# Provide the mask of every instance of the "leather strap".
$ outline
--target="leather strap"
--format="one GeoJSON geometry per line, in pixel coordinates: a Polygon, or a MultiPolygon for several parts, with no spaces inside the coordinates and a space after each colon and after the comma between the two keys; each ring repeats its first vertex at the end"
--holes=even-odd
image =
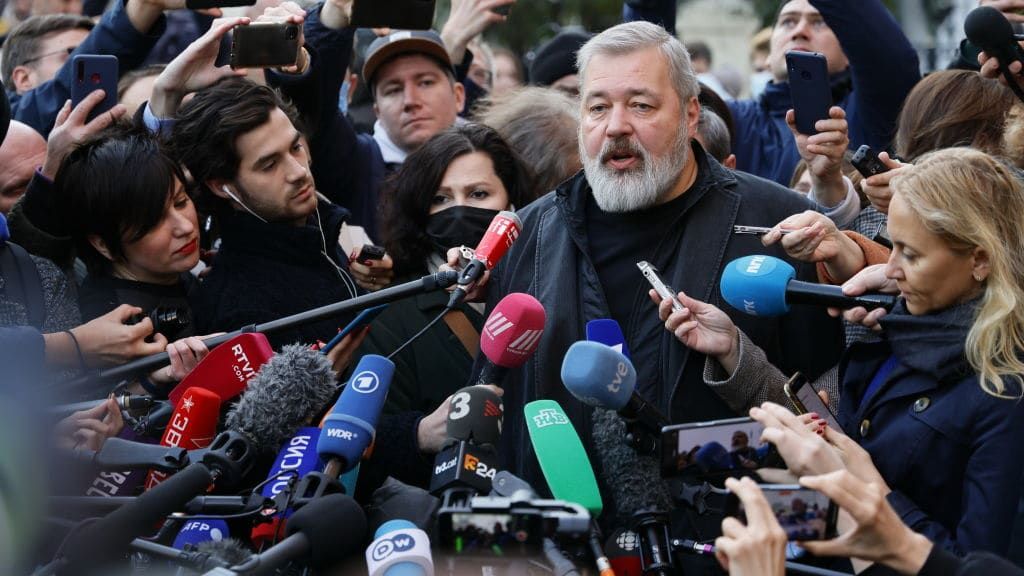
{"type": "Polygon", "coordinates": [[[459,310],[450,310],[444,317],[445,322],[466,350],[471,358],[475,358],[479,352],[479,345],[480,335],[463,312],[459,310]]]}

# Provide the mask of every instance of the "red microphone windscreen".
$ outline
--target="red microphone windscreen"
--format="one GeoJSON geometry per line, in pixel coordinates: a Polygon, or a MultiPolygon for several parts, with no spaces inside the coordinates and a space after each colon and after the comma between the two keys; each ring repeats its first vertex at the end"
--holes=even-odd
{"type": "Polygon", "coordinates": [[[511,293],[501,300],[487,319],[481,334],[480,348],[487,358],[496,365],[506,368],[514,368],[522,365],[536,350],[543,334],[546,317],[545,311],[540,302],[530,295],[522,293],[511,293]]]}
{"type": "Polygon", "coordinates": [[[227,401],[239,395],[246,388],[248,381],[258,373],[263,364],[275,354],[265,335],[261,333],[246,333],[237,336],[213,349],[169,394],[170,401],[177,405],[185,391],[192,387],[200,387],[215,392],[222,401],[227,401]]]}
{"type": "MultiPolygon", "coordinates": [[[[161,445],[192,450],[207,447],[216,435],[220,413],[221,399],[218,394],[204,388],[192,387],[185,391],[176,407],[161,439],[161,445]]],[[[151,469],[146,479],[145,489],[148,490],[165,480],[169,474],[151,469]]]]}
{"type": "Polygon", "coordinates": [[[515,213],[508,211],[503,211],[494,217],[483,237],[475,250],[475,258],[483,262],[488,270],[492,269],[505,254],[514,242],[522,229],[522,222],[515,213]]]}

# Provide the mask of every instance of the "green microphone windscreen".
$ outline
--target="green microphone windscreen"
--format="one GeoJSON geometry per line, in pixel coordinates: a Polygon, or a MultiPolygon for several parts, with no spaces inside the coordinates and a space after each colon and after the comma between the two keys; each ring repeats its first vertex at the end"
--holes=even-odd
{"type": "Polygon", "coordinates": [[[594,472],[580,438],[565,412],[558,403],[552,400],[536,400],[525,405],[524,412],[532,445],[551,492],[555,498],[579,504],[588,510],[595,517],[600,516],[603,506],[594,472]]]}

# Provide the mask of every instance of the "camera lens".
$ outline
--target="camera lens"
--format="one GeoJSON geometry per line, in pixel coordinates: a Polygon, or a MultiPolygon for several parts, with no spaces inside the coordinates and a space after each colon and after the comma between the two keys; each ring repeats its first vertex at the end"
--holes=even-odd
{"type": "Polygon", "coordinates": [[[154,331],[170,337],[191,324],[188,310],[174,307],[157,307],[152,311],[150,316],[154,325],[154,331]]]}
{"type": "Polygon", "coordinates": [[[296,26],[292,26],[287,28],[286,33],[286,38],[290,40],[297,38],[298,30],[296,26]]]}
{"type": "Polygon", "coordinates": [[[808,81],[812,79],[812,75],[809,71],[805,70],[801,72],[801,78],[808,81]]]}

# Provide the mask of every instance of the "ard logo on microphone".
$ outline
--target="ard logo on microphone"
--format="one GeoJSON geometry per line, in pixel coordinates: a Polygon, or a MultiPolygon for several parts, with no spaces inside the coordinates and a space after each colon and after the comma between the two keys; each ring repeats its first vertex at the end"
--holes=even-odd
{"type": "Polygon", "coordinates": [[[375,391],[378,387],[380,382],[378,375],[371,371],[364,371],[352,377],[351,381],[351,385],[355,391],[365,394],[369,394],[375,391]]]}
{"type": "Polygon", "coordinates": [[[554,409],[542,409],[537,415],[533,416],[533,419],[537,428],[542,428],[554,425],[563,425],[569,423],[568,417],[554,409]]]}
{"type": "Polygon", "coordinates": [[[415,540],[413,536],[403,533],[399,533],[389,538],[383,538],[375,544],[372,553],[372,558],[379,562],[385,560],[393,554],[407,551],[412,549],[415,545],[415,540]]]}

